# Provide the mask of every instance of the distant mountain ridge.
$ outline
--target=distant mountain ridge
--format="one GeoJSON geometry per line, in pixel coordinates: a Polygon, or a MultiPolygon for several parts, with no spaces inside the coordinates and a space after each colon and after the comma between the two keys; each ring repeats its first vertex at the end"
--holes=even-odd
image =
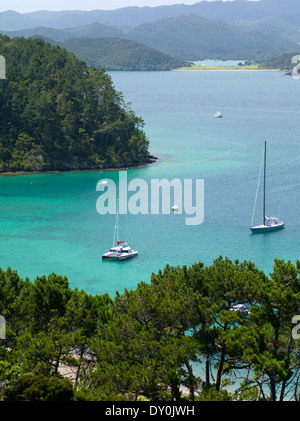
{"type": "MultiPolygon", "coordinates": [[[[123,30],[118,27],[98,23],[63,29],[40,27],[16,31],[4,31],[8,36],[41,37],[48,40],[52,43],[58,43],[68,49],[71,45],[69,39],[84,38],[121,38],[141,43],[168,55],[184,60],[196,60],[208,58],[239,59],[250,59],[256,61],[272,58],[287,51],[294,51],[298,48],[297,38],[300,34],[300,29],[295,29],[289,33],[288,26],[284,24],[272,26],[273,19],[264,32],[265,25],[259,22],[244,24],[240,22],[233,24],[221,21],[212,20],[192,14],[175,15],[139,25],[127,27],[123,30]],[[287,32],[290,36],[286,36],[287,32]]],[[[96,43],[93,41],[94,49],[86,47],[90,53],[90,58],[99,56],[99,52],[95,47],[96,43]]],[[[82,57],[82,40],[80,48],[77,41],[72,41],[75,54],[81,49],[80,59],[82,57]]],[[[110,58],[110,63],[116,60],[110,58]]],[[[110,50],[112,55],[114,50],[110,50]]]]}
{"type": "Polygon", "coordinates": [[[0,31],[8,31],[26,29],[41,26],[50,27],[60,29],[68,27],[69,28],[97,22],[108,24],[123,25],[138,25],[143,23],[165,18],[171,15],[188,14],[196,14],[208,19],[219,20],[231,23],[240,20],[250,21],[259,20],[268,17],[278,17],[289,23],[300,27],[300,2],[297,0],[263,0],[257,1],[235,0],[233,1],[202,1],[191,5],[177,4],[165,6],[149,7],[126,7],[114,10],[94,10],[90,11],[72,10],[59,11],[55,12],[51,11],[39,11],[22,14],[11,10],[0,13],[0,31]]]}
{"type": "MultiPolygon", "coordinates": [[[[41,37],[53,44],[57,43],[69,49],[72,43],[76,55],[81,48],[81,54],[83,41],[68,42],[72,39],[86,38],[109,39],[125,39],[143,44],[170,56],[183,60],[198,60],[207,58],[228,59],[248,59],[258,62],[276,57],[287,52],[297,51],[300,39],[300,0],[261,0],[255,1],[241,0],[225,1],[200,1],[192,5],[178,4],[166,6],[148,7],[126,7],[114,10],[97,10],[87,11],[77,10],[51,11],[39,11],[23,14],[12,11],[0,12],[0,32],[11,37],[21,36],[28,37],[41,37]]],[[[100,56],[95,44],[101,49],[99,42],[89,41],[94,46],[88,48],[90,55],[100,56]]],[[[113,48],[109,62],[115,61],[113,48]]],[[[130,54],[129,42],[126,43],[126,52],[130,54]]],[[[143,57],[146,52],[143,46],[143,57]]]]}
{"type": "Polygon", "coordinates": [[[295,50],[298,44],[294,41],[281,37],[276,34],[263,33],[256,30],[250,30],[246,31],[240,26],[220,21],[208,19],[192,14],[171,16],[170,17],[137,26],[127,33],[127,37],[131,39],[138,40],[143,43],[173,56],[187,60],[193,60],[209,58],[237,59],[246,58],[254,60],[260,60],[269,54],[274,56],[285,51],[295,50]]]}
{"type": "Polygon", "coordinates": [[[81,38],[85,37],[89,38],[116,37],[125,37],[125,33],[121,30],[113,26],[103,24],[99,23],[91,23],[93,24],[82,25],[72,28],[61,28],[61,29],[42,26],[22,30],[10,31],[2,31],[10,37],[24,36],[25,38],[32,37],[38,35],[51,39],[58,42],[63,42],[71,38],[81,38]]]}

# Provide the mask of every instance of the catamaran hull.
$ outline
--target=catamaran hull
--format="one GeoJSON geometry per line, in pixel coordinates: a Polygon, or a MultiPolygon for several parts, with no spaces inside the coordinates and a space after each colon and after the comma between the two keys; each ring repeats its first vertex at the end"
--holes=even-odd
{"type": "Polygon", "coordinates": [[[138,252],[130,254],[124,256],[110,255],[102,255],[102,260],[108,259],[117,260],[126,260],[130,258],[132,258],[138,255],[138,252]]]}
{"type": "Polygon", "coordinates": [[[260,233],[274,231],[279,230],[284,228],[284,223],[280,223],[282,224],[270,225],[272,226],[263,225],[252,227],[250,227],[252,233],[260,233]]]}
{"type": "Polygon", "coordinates": [[[126,260],[130,258],[134,257],[138,255],[138,251],[134,250],[133,250],[123,241],[119,241],[118,239],[117,244],[117,246],[112,248],[107,252],[102,255],[102,260],[108,259],[119,260],[126,260]]]}
{"type": "Polygon", "coordinates": [[[123,256],[119,257],[119,260],[125,260],[131,258],[132,258],[138,255],[138,253],[134,253],[132,254],[127,256],[123,256]]]}

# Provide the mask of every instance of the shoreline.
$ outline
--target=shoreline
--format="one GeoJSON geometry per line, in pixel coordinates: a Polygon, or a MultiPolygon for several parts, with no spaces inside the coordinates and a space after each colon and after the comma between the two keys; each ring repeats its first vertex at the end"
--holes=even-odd
{"type": "Polygon", "coordinates": [[[159,158],[149,154],[149,161],[142,161],[134,165],[125,165],[127,166],[122,165],[113,167],[101,168],[98,167],[85,169],[71,169],[53,170],[49,170],[19,171],[14,171],[0,172],[0,177],[5,177],[25,175],[51,174],[57,174],[68,173],[72,172],[75,173],[96,172],[115,171],[133,169],[143,168],[147,165],[156,163],[159,159],[159,158]]]}
{"type": "Polygon", "coordinates": [[[207,67],[203,66],[203,68],[180,68],[172,70],[173,71],[234,71],[232,72],[241,71],[255,71],[253,72],[262,71],[266,71],[270,72],[275,71],[282,71],[279,69],[259,69],[257,68],[253,69],[231,68],[227,68],[229,69],[220,66],[220,68],[212,67],[207,67]]]}

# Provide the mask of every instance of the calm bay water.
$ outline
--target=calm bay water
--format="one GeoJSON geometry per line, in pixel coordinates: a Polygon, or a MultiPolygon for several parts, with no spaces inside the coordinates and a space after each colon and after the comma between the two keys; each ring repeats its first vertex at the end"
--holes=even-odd
{"type": "MultiPolygon", "coordinates": [[[[100,193],[95,190],[101,172],[26,175],[0,177],[0,267],[5,268],[10,266],[22,276],[32,280],[37,276],[54,272],[68,277],[70,285],[94,294],[110,293],[113,297],[116,290],[132,289],[141,281],[149,281],[151,274],[166,265],[188,265],[200,260],[207,264],[220,255],[253,261],[267,273],[271,272],[275,256],[294,262],[299,258],[300,234],[299,204],[300,192],[300,142],[299,138],[300,82],[278,72],[232,71],[187,71],[183,72],[110,72],[115,88],[123,93],[126,102],[131,102],[134,112],[144,119],[146,133],[150,141],[150,152],[159,157],[158,163],[127,171],[128,180],[140,177],[148,182],[154,178],[205,179],[205,215],[203,224],[196,226],[185,226],[185,215],[120,215],[119,226],[120,237],[140,252],[137,258],[123,262],[102,261],[101,256],[112,245],[115,220],[114,215],[100,216],[96,210],[96,203],[100,193]],[[263,149],[265,139],[268,147],[267,214],[281,217],[287,223],[284,230],[268,234],[254,235],[249,231],[263,149]],[[222,111],[223,119],[213,118],[216,111],[222,111]]],[[[255,222],[262,222],[261,199],[258,199],[255,222]]],[[[118,182],[118,171],[109,171],[101,174],[118,182]]]]}

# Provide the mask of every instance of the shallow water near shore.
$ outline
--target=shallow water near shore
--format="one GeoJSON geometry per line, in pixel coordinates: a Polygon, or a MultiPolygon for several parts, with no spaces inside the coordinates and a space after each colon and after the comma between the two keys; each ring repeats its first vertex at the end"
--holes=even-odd
{"type": "MultiPolygon", "coordinates": [[[[185,214],[150,215],[132,214],[120,215],[119,222],[120,239],[127,241],[130,246],[139,251],[139,257],[123,262],[102,261],[101,255],[112,246],[116,215],[98,215],[96,204],[101,192],[96,191],[97,182],[104,177],[111,179],[118,185],[119,171],[97,171],[18,175],[11,177],[0,177],[0,267],[16,269],[21,277],[30,279],[53,272],[68,277],[70,285],[94,294],[108,293],[113,296],[116,290],[134,289],[139,281],[149,281],[152,274],[167,265],[190,265],[200,260],[207,264],[220,255],[234,259],[251,260],[268,274],[272,271],[274,257],[294,261],[299,257],[300,222],[298,209],[300,193],[299,142],[300,82],[277,72],[184,72],[110,72],[113,82],[117,90],[122,92],[136,114],[144,119],[146,133],[150,141],[150,153],[160,158],[157,162],[140,168],[126,170],[128,182],[137,178],[145,180],[149,185],[153,179],[204,179],[204,221],[201,225],[189,226],[185,224],[185,214]],[[250,226],[259,172],[265,139],[268,150],[267,187],[267,212],[269,216],[280,216],[286,222],[286,229],[277,232],[259,235],[251,235],[250,226]],[[223,119],[213,118],[216,111],[223,112],[223,119]]],[[[259,223],[262,218],[261,201],[259,196],[254,220],[259,223]]]]}

